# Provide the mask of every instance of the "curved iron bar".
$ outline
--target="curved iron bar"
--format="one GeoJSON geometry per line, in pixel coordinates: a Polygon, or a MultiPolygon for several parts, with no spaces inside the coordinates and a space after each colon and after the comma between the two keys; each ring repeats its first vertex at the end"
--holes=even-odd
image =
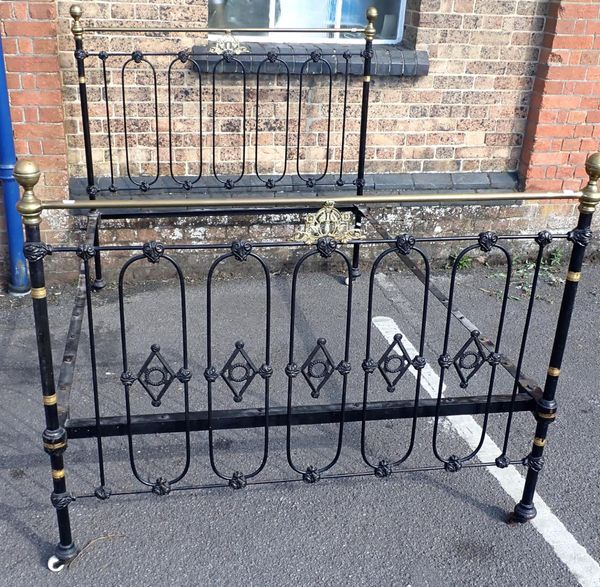
{"type": "MultiPolygon", "coordinates": [[[[512,272],[512,256],[506,248],[496,243],[497,235],[496,240],[485,249],[478,243],[465,248],[457,256],[453,263],[444,336],[443,353],[439,359],[440,371],[432,444],[434,456],[445,465],[446,469],[453,472],[458,471],[464,463],[476,456],[484,442],[489,418],[489,408],[493,391],[497,366],[501,363],[499,353],[505,318],[512,272]],[[452,454],[448,459],[444,459],[439,453],[437,445],[440,415],[439,411],[443,392],[445,375],[448,368],[453,364],[453,360],[448,354],[448,349],[457,271],[461,261],[468,253],[480,247],[484,252],[489,253],[496,248],[505,255],[507,269],[500,315],[494,348],[494,352],[485,357],[481,357],[482,364],[489,361],[491,368],[481,436],[477,446],[463,458],[452,454]]],[[[468,342],[462,347],[461,352],[473,341],[481,354],[481,348],[477,344],[479,332],[473,331],[468,342]]],[[[468,381],[461,383],[462,387],[466,388],[468,381]]],[[[458,356],[454,360],[458,360],[458,356]]]]}
{"type": "Polygon", "coordinates": [[[504,460],[498,462],[506,462],[506,458],[510,436],[512,421],[514,414],[515,399],[519,389],[519,379],[521,372],[528,340],[529,329],[534,306],[541,267],[545,248],[552,240],[552,235],[546,231],[541,231],[535,238],[539,248],[535,263],[534,271],[531,284],[530,297],[522,335],[520,349],[518,357],[511,401],[508,413],[502,452],[499,458],[504,460]]]}
{"type": "Polygon", "coordinates": [[[279,57],[275,58],[266,57],[258,66],[256,76],[256,107],[255,130],[255,173],[257,177],[268,189],[272,189],[283,180],[287,172],[289,133],[290,90],[290,73],[289,66],[282,60],[279,57]],[[263,179],[258,171],[259,125],[259,105],[260,83],[260,75],[262,68],[265,63],[279,63],[284,66],[286,74],[286,105],[285,128],[284,159],[284,166],[281,175],[276,179],[263,179]]]}
{"type": "MultiPolygon", "coordinates": [[[[189,380],[182,379],[184,390],[185,430],[185,443],[186,457],[184,467],[181,473],[172,479],[167,481],[161,477],[155,482],[143,479],[139,473],[135,461],[133,446],[133,436],[131,430],[131,419],[130,390],[136,379],[129,373],[126,332],[125,310],[124,305],[124,278],[129,266],[148,257],[151,262],[157,262],[143,254],[134,256],[123,265],[119,274],[118,286],[119,308],[123,370],[121,380],[125,388],[125,395],[128,445],[130,464],[134,475],[141,483],[154,489],[159,485],[157,492],[164,494],[170,491],[170,487],[184,478],[189,469],[191,458],[191,451],[189,417],[189,380]]],[[[169,256],[160,253],[160,257],[168,262],[176,270],[179,282],[180,292],[182,337],[182,369],[189,374],[187,328],[187,319],[185,281],[183,273],[177,262],[169,256]]]]}
{"type": "MultiPolygon", "coordinates": [[[[270,395],[270,378],[272,371],[270,364],[271,356],[271,281],[269,267],[261,257],[251,252],[251,244],[237,241],[232,244],[232,252],[221,255],[212,263],[207,276],[207,366],[205,377],[207,381],[208,397],[207,413],[208,421],[209,453],[211,467],[217,476],[229,482],[232,487],[239,488],[245,485],[245,480],[255,477],[263,470],[267,462],[269,449],[269,417],[270,395]],[[245,262],[250,258],[257,259],[265,275],[265,306],[265,357],[263,367],[254,371],[253,377],[258,373],[264,380],[264,391],[265,395],[264,404],[264,442],[263,455],[260,465],[252,473],[242,474],[237,471],[230,477],[221,473],[216,464],[214,447],[212,422],[213,416],[213,383],[218,379],[219,373],[212,363],[212,284],[214,272],[221,263],[233,257],[240,261],[245,262]],[[238,479],[241,486],[235,485],[238,479]],[[239,244],[241,248],[236,248],[235,244],[239,244]],[[261,373],[264,368],[268,369],[261,373]],[[237,252],[241,250],[241,254],[237,252]]],[[[236,343],[237,350],[243,348],[243,343],[236,343]]],[[[241,396],[234,396],[234,400],[241,401],[241,396]]],[[[224,368],[220,376],[224,378],[224,368]]]]}
{"type": "MultiPolygon", "coordinates": [[[[385,472],[384,460],[379,460],[378,464],[373,464],[368,457],[366,451],[366,420],[368,401],[369,379],[370,374],[376,370],[377,365],[371,357],[371,344],[373,327],[372,322],[375,277],[377,269],[385,257],[392,253],[400,253],[396,246],[383,251],[375,260],[370,274],[367,320],[367,331],[365,359],[363,363],[364,377],[363,408],[363,416],[361,426],[361,452],[364,462],[373,469],[375,473],[385,472]]],[[[417,247],[412,246],[405,254],[409,254],[413,251],[422,257],[425,269],[425,277],[422,310],[421,326],[419,340],[419,359],[424,357],[428,308],[430,272],[430,263],[425,253],[417,247]]],[[[387,465],[391,467],[397,467],[408,459],[414,448],[418,418],[417,411],[419,404],[423,363],[419,361],[420,365],[416,369],[416,378],[414,402],[414,415],[412,419],[411,434],[408,448],[402,457],[387,465]]],[[[412,357],[413,363],[417,357],[412,357]]]]}
{"type": "MultiPolygon", "coordinates": [[[[247,99],[247,74],[246,69],[242,62],[229,53],[225,53],[222,58],[215,63],[212,72],[212,165],[213,175],[218,182],[227,189],[233,189],[237,183],[241,181],[245,174],[246,160],[246,113],[247,109],[246,105],[247,99]],[[224,180],[219,177],[216,164],[216,80],[216,71],[218,66],[223,63],[239,65],[241,69],[243,85],[243,95],[242,99],[243,109],[242,140],[242,153],[241,172],[237,179],[228,178],[224,180]]],[[[229,75],[235,75],[235,72],[230,72],[229,75]]]]}
{"type": "Polygon", "coordinates": [[[171,61],[168,68],[167,82],[168,88],[168,128],[169,150],[169,169],[171,177],[176,184],[188,191],[201,179],[203,170],[203,147],[202,143],[203,133],[202,124],[203,120],[202,113],[202,76],[200,68],[195,60],[190,59],[198,74],[198,82],[199,134],[199,173],[193,181],[186,180],[182,181],[178,180],[175,175],[173,169],[173,163],[174,159],[173,154],[172,119],[172,70],[174,65],[178,62],[185,63],[188,59],[181,55],[188,55],[184,53],[171,61]]]}
{"type": "MultiPolygon", "coordinates": [[[[286,436],[286,451],[288,464],[295,472],[300,474],[306,482],[313,483],[319,480],[321,474],[331,469],[339,459],[342,450],[348,374],[351,370],[349,361],[352,297],[353,288],[351,276],[351,261],[345,253],[336,249],[338,243],[332,242],[333,248],[323,254],[320,246],[324,239],[320,239],[315,250],[304,254],[295,265],[292,280],[290,319],[289,361],[285,371],[288,378],[287,417],[286,436]],[[319,254],[328,258],[335,254],[341,257],[346,265],[348,282],[347,292],[345,329],[344,358],[337,366],[332,362],[329,354],[325,350],[325,355],[332,365],[331,374],[337,370],[343,376],[342,395],[340,405],[340,419],[336,452],[332,460],[326,465],[322,467],[310,466],[304,471],[300,469],[294,464],[291,447],[291,423],[293,391],[293,380],[301,371],[294,361],[295,323],[297,300],[297,285],[299,272],[303,264],[310,258],[319,254]]],[[[313,355],[316,351],[318,346],[323,349],[326,343],[325,339],[318,339],[313,355]]],[[[319,386],[315,392],[313,388],[313,397],[318,397],[319,386]]]]}
{"type": "Polygon", "coordinates": [[[145,58],[139,52],[134,52],[136,55],[127,60],[123,65],[121,71],[122,99],[123,110],[124,140],[127,173],[129,180],[143,192],[147,192],[149,188],[159,180],[160,174],[160,156],[159,133],[158,91],[157,76],[155,67],[145,58]],[[155,127],[156,155],[156,176],[149,182],[142,181],[138,183],[132,178],[130,166],[127,125],[127,107],[125,77],[125,72],[127,65],[132,62],[138,64],[143,62],[149,64],[153,76],[155,127]]]}
{"type": "Polygon", "coordinates": [[[307,187],[311,188],[325,177],[328,171],[330,159],[331,123],[332,103],[333,79],[332,68],[328,61],[324,60],[320,54],[315,54],[315,57],[311,57],[304,62],[301,68],[299,76],[299,92],[298,115],[296,155],[296,171],[299,178],[306,183],[307,187]],[[329,96],[328,101],[327,128],[326,157],[325,160],[325,167],[322,174],[317,177],[304,177],[300,170],[300,149],[301,135],[302,107],[302,94],[305,71],[310,63],[325,63],[328,73],[329,96]]]}

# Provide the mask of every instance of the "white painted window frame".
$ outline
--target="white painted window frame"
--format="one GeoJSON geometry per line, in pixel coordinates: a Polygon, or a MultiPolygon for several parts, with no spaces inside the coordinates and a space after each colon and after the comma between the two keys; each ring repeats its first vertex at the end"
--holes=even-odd
{"type": "MultiPolygon", "coordinates": [[[[307,34],[301,34],[279,33],[273,32],[268,34],[259,36],[253,35],[235,35],[240,41],[255,41],[262,42],[266,40],[270,42],[300,43],[305,42],[316,42],[325,44],[329,43],[358,44],[364,43],[364,39],[361,35],[356,38],[344,38],[340,37],[340,33],[335,33],[330,37],[324,37],[320,35],[316,37],[312,37],[307,34]]],[[[399,0],[398,24],[395,39],[381,39],[375,38],[374,43],[381,44],[398,44],[402,40],[406,13],[406,4],[407,0],[399,0]]],[[[276,28],[276,0],[269,0],[269,28],[276,28]]],[[[342,7],[344,0],[336,0],[336,17],[334,25],[335,28],[341,28],[342,7]]],[[[291,2],[301,2],[301,0],[288,0],[291,2]]],[[[299,23],[295,26],[301,27],[303,23],[299,23]]],[[[213,40],[213,35],[211,35],[209,40],[213,40]]],[[[216,34],[214,38],[219,37],[216,34]]]]}

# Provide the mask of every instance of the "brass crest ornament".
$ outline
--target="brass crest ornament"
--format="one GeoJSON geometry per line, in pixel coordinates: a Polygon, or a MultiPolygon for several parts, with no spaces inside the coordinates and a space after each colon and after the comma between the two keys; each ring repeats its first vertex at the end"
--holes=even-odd
{"type": "Polygon", "coordinates": [[[340,243],[346,243],[351,240],[363,239],[364,235],[359,228],[354,228],[354,215],[350,212],[341,212],[335,208],[335,202],[330,200],[325,202],[324,206],[318,212],[307,215],[306,223],[303,229],[297,233],[296,238],[308,245],[315,244],[320,238],[329,237],[340,243]]]}
{"type": "Polygon", "coordinates": [[[219,37],[213,46],[210,46],[209,53],[218,55],[231,54],[237,55],[249,52],[249,48],[240,44],[237,38],[230,32],[226,32],[223,36],[219,37]]]}

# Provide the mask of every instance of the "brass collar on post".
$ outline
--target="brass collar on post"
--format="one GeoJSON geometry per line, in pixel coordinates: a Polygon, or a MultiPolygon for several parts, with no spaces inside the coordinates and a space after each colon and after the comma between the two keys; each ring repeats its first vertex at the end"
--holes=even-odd
{"type": "Polygon", "coordinates": [[[31,161],[19,160],[15,166],[13,174],[16,180],[24,190],[23,196],[17,204],[17,209],[23,219],[24,225],[39,225],[41,221],[42,203],[35,195],[33,190],[40,178],[40,171],[37,165],[31,161]]]}
{"type": "Polygon", "coordinates": [[[586,171],[589,177],[589,182],[583,190],[580,199],[579,211],[582,213],[586,213],[593,214],[600,200],[600,195],[597,183],[600,178],[600,153],[594,153],[588,157],[585,165],[586,171]]]}
{"type": "Polygon", "coordinates": [[[84,31],[83,27],[81,24],[80,19],[82,15],[82,9],[80,5],[75,4],[70,7],[70,14],[73,19],[73,22],[71,27],[71,31],[73,35],[76,40],[82,40],[84,31]]]}
{"type": "Polygon", "coordinates": [[[367,9],[366,15],[368,23],[367,27],[365,29],[364,33],[366,41],[373,41],[376,31],[374,24],[377,19],[378,15],[378,10],[373,5],[367,9]]]}

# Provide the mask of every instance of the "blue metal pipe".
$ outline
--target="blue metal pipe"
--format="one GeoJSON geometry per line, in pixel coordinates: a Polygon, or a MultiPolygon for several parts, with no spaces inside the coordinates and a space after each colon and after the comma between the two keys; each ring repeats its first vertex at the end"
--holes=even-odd
{"type": "Polygon", "coordinates": [[[9,278],[8,289],[9,293],[16,295],[27,293],[30,289],[30,285],[26,261],[23,250],[24,244],[23,228],[20,216],[16,209],[16,205],[19,199],[19,188],[13,176],[13,172],[16,160],[9,101],[2,41],[0,36],[0,180],[2,187],[4,206],[4,212],[8,241],[9,265],[9,278]]]}

